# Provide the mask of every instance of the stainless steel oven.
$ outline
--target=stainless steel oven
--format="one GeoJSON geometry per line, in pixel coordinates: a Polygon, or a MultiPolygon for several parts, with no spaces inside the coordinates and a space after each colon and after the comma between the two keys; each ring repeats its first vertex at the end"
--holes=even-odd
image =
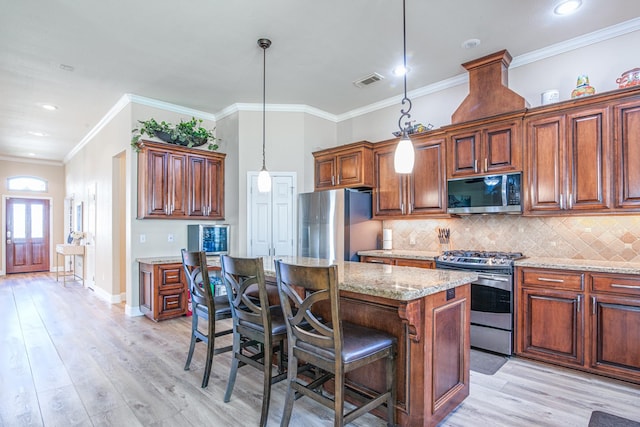
{"type": "Polygon", "coordinates": [[[456,270],[474,271],[478,273],[478,279],[471,283],[471,346],[482,349],[508,355],[512,355],[513,347],[513,307],[514,303],[513,286],[513,260],[523,256],[519,253],[459,251],[448,251],[436,258],[436,268],[456,270]]]}

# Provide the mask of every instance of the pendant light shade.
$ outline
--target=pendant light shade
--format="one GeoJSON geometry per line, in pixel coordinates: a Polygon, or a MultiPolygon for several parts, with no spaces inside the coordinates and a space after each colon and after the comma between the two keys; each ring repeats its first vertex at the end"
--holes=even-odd
{"type": "Polygon", "coordinates": [[[405,127],[403,127],[403,120],[411,117],[410,112],[412,105],[411,101],[407,96],[407,81],[406,72],[407,68],[406,57],[406,21],[405,0],[403,0],[403,66],[405,71],[403,75],[404,83],[404,96],[402,100],[402,105],[407,104],[406,108],[401,108],[401,115],[398,121],[398,126],[401,132],[402,136],[396,148],[394,159],[394,168],[396,173],[403,174],[407,174],[412,173],[414,164],[415,155],[413,145],[408,135],[408,130],[411,126],[410,121],[405,121],[405,127]]]}
{"type": "Polygon", "coordinates": [[[396,173],[403,174],[408,174],[412,172],[414,166],[415,158],[414,147],[409,137],[403,131],[403,135],[396,148],[394,156],[394,168],[396,173]]]}
{"type": "Polygon", "coordinates": [[[271,178],[265,164],[265,133],[266,91],[266,49],[270,47],[271,43],[269,39],[260,38],[257,43],[263,50],[263,114],[262,121],[263,127],[262,132],[263,136],[262,145],[262,168],[258,176],[258,191],[263,193],[271,191],[271,178]]]}

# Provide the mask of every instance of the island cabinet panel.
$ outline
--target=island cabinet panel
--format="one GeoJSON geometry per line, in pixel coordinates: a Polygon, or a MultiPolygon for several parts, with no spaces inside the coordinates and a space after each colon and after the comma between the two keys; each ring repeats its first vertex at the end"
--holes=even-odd
{"type": "Polygon", "coordinates": [[[612,171],[611,160],[612,154],[609,124],[609,107],[607,105],[578,108],[548,116],[527,118],[525,127],[526,131],[527,161],[529,196],[528,213],[571,213],[607,211],[611,206],[610,186],[609,177],[612,171]]]}
{"type": "Polygon", "coordinates": [[[185,278],[183,268],[181,263],[164,264],[153,264],[139,263],[140,303],[140,308],[144,315],[155,321],[163,320],[184,315],[185,315],[187,307],[187,287],[185,278]]]}
{"type": "MultiPolygon", "coordinates": [[[[469,395],[470,319],[470,286],[469,284],[414,300],[401,301],[341,291],[341,318],[346,321],[371,327],[393,334],[398,339],[398,352],[396,358],[397,403],[396,407],[397,425],[402,426],[435,426],[469,395]]],[[[366,393],[367,389],[380,390],[384,387],[385,369],[383,362],[348,374],[349,384],[366,393]]],[[[384,419],[386,412],[375,409],[375,413],[384,419]]]]}
{"type": "Polygon", "coordinates": [[[464,129],[458,130],[454,128],[449,131],[447,152],[449,165],[448,170],[448,177],[453,178],[518,171],[522,170],[523,160],[521,116],[515,119],[497,123],[483,123],[470,127],[466,124],[464,129]]]}
{"type": "Polygon", "coordinates": [[[378,218],[399,217],[407,217],[446,216],[446,163],[445,139],[443,133],[419,136],[412,139],[415,152],[415,162],[413,172],[409,174],[396,174],[394,167],[394,157],[397,140],[388,141],[384,143],[377,144],[374,153],[375,185],[373,195],[373,216],[378,218]]]}
{"type": "Polygon", "coordinates": [[[622,210],[640,209],[640,163],[640,99],[616,105],[614,110],[615,160],[615,207],[622,210]]]}
{"type": "Polygon", "coordinates": [[[373,170],[372,166],[373,158],[373,145],[369,142],[363,141],[355,143],[324,150],[313,153],[314,157],[314,186],[316,191],[325,190],[336,188],[371,188],[373,185],[373,170]]]}
{"type": "Polygon", "coordinates": [[[590,368],[601,373],[614,375],[620,378],[640,382],[640,277],[592,273],[592,287],[590,320],[591,334],[591,353],[590,368]]]}
{"type": "Polygon", "coordinates": [[[640,384],[640,276],[610,273],[588,272],[516,267],[516,355],[567,366],[640,384]]]}
{"type": "Polygon", "coordinates": [[[152,218],[165,219],[224,219],[224,154],[147,141],[143,141],[138,157],[138,219],[152,218]]]}

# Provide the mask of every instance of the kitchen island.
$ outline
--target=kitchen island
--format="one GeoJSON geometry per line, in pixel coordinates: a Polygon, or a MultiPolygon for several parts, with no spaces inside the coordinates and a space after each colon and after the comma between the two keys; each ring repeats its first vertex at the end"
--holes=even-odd
{"type": "MultiPolygon", "coordinates": [[[[335,263],[338,267],[338,279],[341,295],[341,315],[343,320],[385,331],[397,337],[398,343],[397,366],[397,402],[396,406],[397,424],[401,426],[435,426],[463,401],[469,395],[470,319],[470,283],[478,278],[474,272],[462,272],[340,261],[335,263]]],[[[377,366],[352,372],[348,377],[351,384],[366,393],[368,389],[380,390],[385,386],[384,365],[381,361],[377,366]]],[[[330,261],[297,257],[277,257],[285,262],[303,265],[328,265],[330,261]]],[[[268,283],[275,285],[275,274],[274,257],[264,257],[265,275],[268,283]]],[[[165,258],[159,259],[144,258],[137,261],[149,264],[156,262],[172,263],[177,260],[165,258]]],[[[212,268],[219,267],[219,258],[211,257],[208,262],[212,268]]],[[[378,415],[384,418],[384,411],[376,411],[378,415]]]]}

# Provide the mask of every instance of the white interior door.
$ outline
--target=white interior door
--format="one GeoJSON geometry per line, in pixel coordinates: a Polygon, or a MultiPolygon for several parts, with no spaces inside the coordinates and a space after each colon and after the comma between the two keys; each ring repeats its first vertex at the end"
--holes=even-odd
{"type": "Polygon", "coordinates": [[[271,174],[272,182],[272,191],[268,193],[259,193],[257,185],[258,172],[248,172],[248,221],[249,229],[247,246],[250,257],[275,255],[282,256],[295,256],[295,241],[296,219],[295,205],[296,185],[296,172],[277,172],[271,174]]]}

